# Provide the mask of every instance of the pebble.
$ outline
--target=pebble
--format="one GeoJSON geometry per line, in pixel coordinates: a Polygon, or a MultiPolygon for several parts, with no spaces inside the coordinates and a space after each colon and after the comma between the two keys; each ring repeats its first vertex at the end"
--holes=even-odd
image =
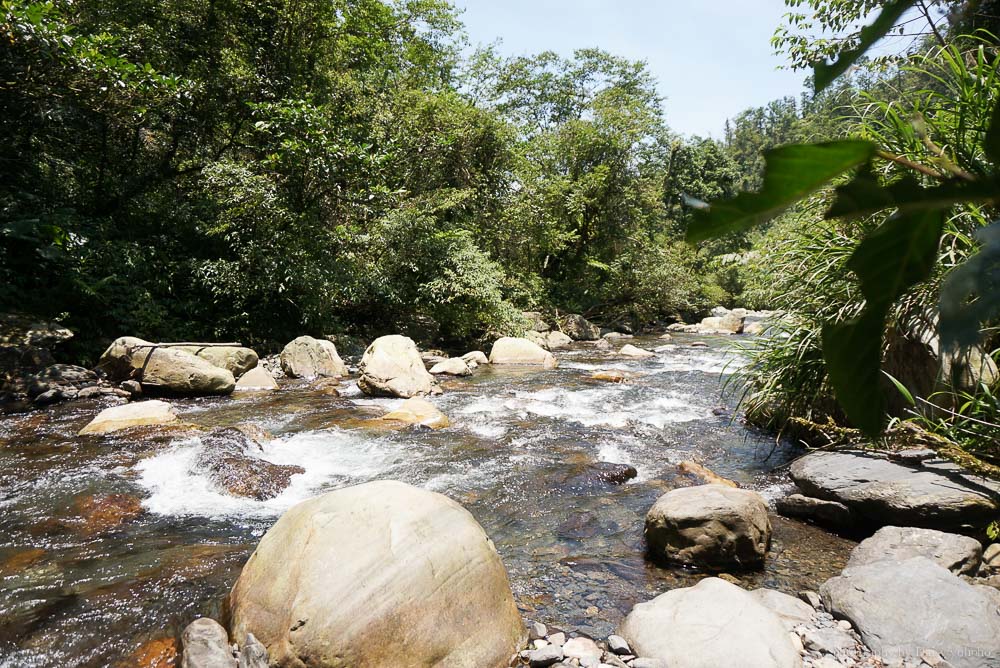
{"type": "Polygon", "coordinates": [[[607,639],[608,647],[611,652],[617,655],[623,655],[630,654],[631,650],[627,642],[623,637],[616,635],[610,635],[607,639]]]}
{"type": "Polygon", "coordinates": [[[815,592],[806,590],[808,591],[802,591],[798,593],[798,597],[810,605],[817,610],[822,610],[822,602],[818,594],[815,592]]]}
{"type": "Polygon", "coordinates": [[[533,668],[544,668],[560,662],[563,658],[562,648],[558,645],[552,644],[529,652],[528,659],[529,665],[533,668]]]}
{"type": "Polygon", "coordinates": [[[545,624],[538,622],[533,622],[528,626],[529,635],[529,639],[534,640],[545,638],[548,634],[548,630],[545,624]]]}

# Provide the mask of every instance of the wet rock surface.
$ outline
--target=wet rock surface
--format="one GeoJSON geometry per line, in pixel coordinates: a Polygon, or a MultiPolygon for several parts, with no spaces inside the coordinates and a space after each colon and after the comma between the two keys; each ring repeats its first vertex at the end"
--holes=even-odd
{"type": "Polygon", "coordinates": [[[265,500],[276,497],[287,488],[293,475],[304,473],[305,469],[301,466],[276,464],[254,456],[253,452],[261,447],[236,429],[224,429],[200,436],[205,447],[198,459],[198,465],[207,472],[214,483],[234,496],[265,500]]]}

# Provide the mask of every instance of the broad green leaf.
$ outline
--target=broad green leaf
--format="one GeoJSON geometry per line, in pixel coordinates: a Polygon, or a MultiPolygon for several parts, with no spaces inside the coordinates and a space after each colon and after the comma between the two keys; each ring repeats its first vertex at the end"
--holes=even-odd
{"type": "Polygon", "coordinates": [[[1000,184],[988,180],[968,181],[960,179],[951,180],[932,187],[922,187],[914,178],[907,176],[887,186],[880,186],[875,176],[866,170],[846,184],[836,188],[836,196],[833,204],[826,214],[827,218],[864,216],[889,208],[895,208],[902,213],[934,209],[944,209],[960,203],[974,202],[985,203],[1000,200],[1000,184]]]}
{"type": "Polygon", "coordinates": [[[985,137],[983,148],[988,158],[994,162],[994,164],[1000,165],[1000,96],[994,104],[991,115],[990,124],[985,137]]]}
{"type": "Polygon", "coordinates": [[[848,262],[848,267],[858,275],[863,293],[870,306],[875,303],[884,303],[888,306],[905,293],[908,288],[928,277],[935,263],[944,221],[943,213],[938,210],[924,213],[909,215],[897,214],[891,217],[859,244],[848,262]]]}
{"type": "Polygon", "coordinates": [[[860,318],[844,322],[824,325],[822,332],[823,355],[828,376],[838,402],[854,425],[868,434],[880,433],[887,404],[881,386],[881,346],[886,308],[873,309],[869,307],[860,318]]]}
{"type": "Polygon", "coordinates": [[[847,264],[857,274],[867,303],[861,316],[853,320],[826,325],[823,329],[823,351],[826,368],[837,399],[852,423],[873,437],[881,431],[886,403],[881,387],[881,355],[886,316],[892,304],[913,285],[927,278],[933,269],[944,223],[944,214],[940,209],[916,214],[896,214],[868,236],[856,249],[847,264]]]}
{"type": "Polygon", "coordinates": [[[950,350],[974,345],[980,341],[980,324],[1000,316],[1000,221],[977,231],[976,237],[982,244],[981,250],[952,272],[942,286],[939,308],[939,324],[942,348],[950,350]]]}
{"type": "Polygon", "coordinates": [[[828,86],[838,77],[845,72],[872,46],[892,29],[907,10],[915,4],[915,0],[891,0],[885,4],[881,12],[874,22],[861,30],[857,47],[853,49],[842,51],[833,63],[818,62],[814,66],[814,82],[815,92],[819,93],[828,86]]]}
{"type": "Polygon", "coordinates": [[[819,189],[837,176],[870,160],[877,149],[870,142],[850,140],[811,144],[789,145],[765,152],[766,165],[763,186],[758,193],[743,193],[730,200],[714,203],[706,210],[695,210],[693,220],[687,232],[687,240],[694,242],[701,241],[728,233],[744,230],[774,217],[798,201],[819,189]]]}

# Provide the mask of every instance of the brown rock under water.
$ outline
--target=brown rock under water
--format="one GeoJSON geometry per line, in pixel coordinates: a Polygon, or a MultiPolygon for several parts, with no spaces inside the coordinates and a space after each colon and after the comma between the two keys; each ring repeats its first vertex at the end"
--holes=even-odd
{"type": "Polygon", "coordinates": [[[79,518],[69,523],[74,531],[85,537],[93,537],[111,531],[143,514],[144,510],[139,497],[127,494],[109,494],[105,495],[89,495],[77,498],[74,504],[74,509],[79,518]]]}
{"type": "Polygon", "coordinates": [[[735,488],[740,487],[737,483],[731,480],[718,475],[706,467],[693,461],[688,460],[680,462],[677,468],[680,473],[694,477],[700,480],[705,484],[719,484],[735,488]]]}

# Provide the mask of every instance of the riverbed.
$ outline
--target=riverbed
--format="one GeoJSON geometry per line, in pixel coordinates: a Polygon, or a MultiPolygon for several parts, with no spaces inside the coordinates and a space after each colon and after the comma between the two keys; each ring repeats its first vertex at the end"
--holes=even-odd
{"type": "MultiPolygon", "coordinates": [[[[443,381],[444,394],[432,400],[451,419],[451,427],[437,431],[376,432],[356,427],[358,418],[382,414],[400,400],[364,398],[353,381],[342,382],[338,398],[299,381],[284,381],[280,391],[174,401],[183,421],[205,426],[258,425],[276,437],[252,456],[305,468],[278,497],[263,502],[233,497],[218,489],[197,465],[202,440],[189,434],[130,433],[99,439],[74,436],[103,405],[84,401],[0,418],[0,663],[1,667],[135,665],[137,649],[156,639],[175,637],[197,615],[222,616],[225,596],[256,543],[283,510],[314,494],[375,479],[400,480],[445,494],[463,503],[492,537],[508,570],[523,617],[604,638],[634,605],[672,588],[693,584],[701,573],[653,565],[644,558],[643,517],[657,497],[670,489],[696,482],[676,472],[679,461],[694,460],[772,500],[790,489],[783,469],[800,450],[744,425],[734,414],[734,396],[722,390],[725,380],[742,363],[729,338],[677,334],[670,342],[638,338],[629,343],[659,350],[655,357],[634,361],[581,343],[559,353],[558,370],[482,366],[470,377],[443,381]],[[87,499],[111,496],[138,505],[137,515],[104,531],[88,510],[87,499]],[[622,485],[609,484],[588,473],[596,461],[634,465],[639,476],[622,485]],[[620,369],[636,376],[620,385],[589,379],[597,369],[620,369]]],[[[772,515],[774,538],[764,571],[732,575],[744,588],[766,586],[792,593],[817,586],[842,570],[853,543],[805,524],[772,515]]]]}

